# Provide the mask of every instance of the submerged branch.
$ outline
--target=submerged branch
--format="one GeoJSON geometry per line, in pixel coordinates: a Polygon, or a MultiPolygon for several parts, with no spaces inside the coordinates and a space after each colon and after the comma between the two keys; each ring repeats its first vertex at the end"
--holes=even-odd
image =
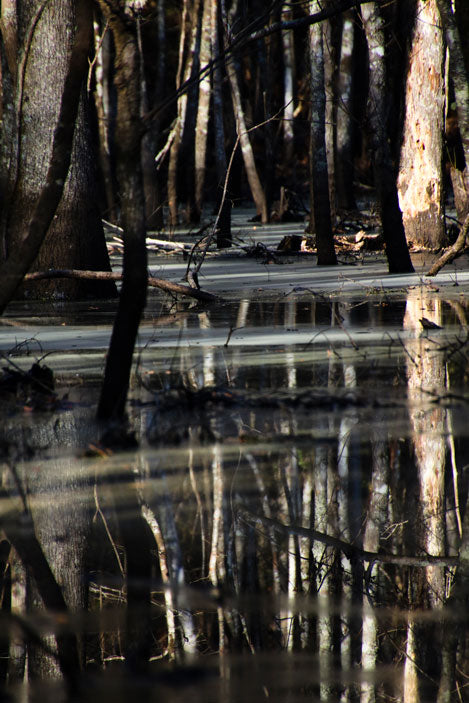
{"type": "MultiPolygon", "coordinates": [[[[118,281],[122,280],[122,274],[114,272],[68,269],[52,269],[47,271],[41,271],[29,273],[24,278],[25,282],[43,279],[60,278],[79,278],[93,280],[111,280],[118,281]]],[[[162,279],[148,276],[148,285],[159,289],[171,294],[189,296],[203,302],[212,302],[220,299],[216,295],[199,289],[175,283],[162,279]]]]}
{"type": "Polygon", "coordinates": [[[313,529],[292,525],[285,525],[277,520],[258,515],[243,507],[238,507],[237,512],[238,517],[246,523],[255,527],[260,526],[275,530],[286,536],[295,535],[317,541],[341,551],[351,560],[356,559],[367,562],[377,562],[402,566],[454,566],[459,562],[458,557],[452,556],[439,556],[425,555],[419,556],[395,555],[368,551],[332,536],[313,529]]]}

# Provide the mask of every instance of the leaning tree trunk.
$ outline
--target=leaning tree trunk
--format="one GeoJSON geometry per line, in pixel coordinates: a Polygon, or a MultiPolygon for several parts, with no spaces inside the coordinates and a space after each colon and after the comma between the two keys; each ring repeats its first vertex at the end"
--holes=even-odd
{"type": "Polygon", "coordinates": [[[407,240],[421,246],[439,248],[445,244],[445,235],[442,160],[445,96],[445,52],[440,17],[437,7],[437,0],[416,0],[416,19],[412,40],[406,84],[406,111],[398,181],[399,198],[407,240]]]}
{"type": "Polygon", "coordinates": [[[123,281],[116,317],[114,323],[97,414],[100,419],[107,420],[113,418],[121,420],[124,416],[134,348],[140,321],[146,302],[147,278],[148,280],[143,177],[141,163],[140,78],[139,53],[134,29],[123,16],[124,10],[118,0],[109,5],[105,0],[101,0],[101,10],[112,28],[116,54],[115,66],[116,70],[115,81],[117,92],[116,151],[118,181],[121,194],[121,212],[124,244],[123,281]]]}
{"type": "Polygon", "coordinates": [[[364,28],[368,45],[369,61],[369,79],[368,118],[373,159],[375,182],[380,210],[383,234],[390,273],[405,273],[414,271],[406,241],[401,211],[399,206],[395,171],[389,146],[386,122],[386,107],[387,87],[386,78],[384,24],[379,8],[375,2],[364,3],[361,9],[364,28]]]}
{"type": "MultiPolygon", "coordinates": [[[[10,77],[5,78],[5,63],[2,70],[2,82],[10,80],[12,88],[11,102],[6,111],[11,119],[2,133],[2,149],[4,181],[1,220],[4,254],[8,257],[22,246],[32,213],[45,183],[52,152],[53,133],[57,126],[76,20],[76,4],[70,0],[55,0],[45,3],[33,0],[16,4],[14,19],[9,26],[10,77]],[[15,44],[20,48],[15,55],[15,44]]],[[[75,129],[71,162],[61,200],[33,268],[78,268],[100,270],[110,270],[101,221],[96,199],[96,178],[89,121],[87,96],[83,90],[75,129]]],[[[28,296],[47,296],[74,299],[87,296],[108,296],[116,294],[114,284],[107,282],[95,287],[87,281],[52,281],[37,283],[28,288],[28,296]]],[[[90,29],[88,52],[91,45],[91,17],[89,17],[90,29]]]]}
{"type": "MultiPolygon", "coordinates": [[[[312,25],[310,29],[311,90],[311,132],[310,155],[311,191],[312,206],[311,211],[312,216],[311,227],[311,232],[315,233],[319,265],[336,265],[337,261],[334,247],[331,218],[325,131],[325,117],[326,103],[324,69],[323,31],[321,25],[317,23],[312,25]]],[[[320,9],[318,0],[311,0],[309,8],[312,15],[320,9]]]]}

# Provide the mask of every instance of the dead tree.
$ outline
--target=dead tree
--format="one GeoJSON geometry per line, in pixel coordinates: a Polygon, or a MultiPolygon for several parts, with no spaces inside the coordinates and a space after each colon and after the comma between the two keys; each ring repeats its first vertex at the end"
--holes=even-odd
{"type": "Polygon", "coordinates": [[[406,81],[406,111],[398,179],[399,198],[407,240],[423,246],[438,248],[445,244],[442,159],[445,98],[445,52],[439,12],[436,0],[423,1],[418,0],[406,81]]]}

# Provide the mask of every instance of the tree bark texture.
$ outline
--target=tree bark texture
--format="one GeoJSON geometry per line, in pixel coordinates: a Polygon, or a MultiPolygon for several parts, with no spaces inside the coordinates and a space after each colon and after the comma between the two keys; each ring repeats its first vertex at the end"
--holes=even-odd
{"type": "Polygon", "coordinates": [[[436,248],[443,246],[445,241],[442,159],[445,98],[445,52],[441,22],[436,0],[417,0],[416,17],[410,52],[406,86],[406,113],[398,179],[399,199],[407,240],[421,246],[436,248]]]}
{"type": "Polygon", "coordinates": [[[353,111],[353,67],[354,49],[356,41],[354,15],[353,10],[344,14],[342,24],[341,41],[338,74],[337,134],[336,139],[336,166],[335,171],[338,208],[351,209],[357,209],[353,187],[354,172],[353,153],[353,141],[355,126],[353,111]]]}
{"type": "Polygon", "coordinates": [[[214,140],[215,169],[217,182],[216,195],[216,206],[219,213],[218,222],[216,230],[217,242],[217,248],[230,247],[232,243],[231,230],[231,203],[228,189],[230,173],[227,169],[227,161],[225,145],[225,132],[223,114],[223,73],[219,58],[221,45],[221,25],[217,0],[212,0],[211,7],[211,17],[212,51],[213,57],[217,62],[214,67],[213,76],[213,118],[214,140]]]}
{"type": "MultiPolygon", "coordinates": [[[[310,29],[311,98],[311,131],[310,156],[312,212],[314,219],[313,231],[316,235],[316,241],[319,265],[336,265],[337,261],[334,248],[331,219],[325,127],[326,102],[324,68],[323,30],[320,24],[313,24],[310,29]]],[[[310,5],[310,12],[313,13],[318,10],[318,2],[314,0],[310,5]]]]}
{"type": "MultiPolygon", "coordinates": [[[[247,177],[251,191],[252,196],[262,223],[268,222],[269,216],[265,194],[258,173],[250,140],[243,106],[239,81],[234,58],[231,54],[227,54],[225,61],[226,70],[230,84],[233,108],[236,125],[236,130],[240,145],[247,177]]],[[[224,46],[226,52],[229,48],[229,38],[227,34],[228,29],[225,25],[224,46]]],[[[234,21],[234,15],[229,18],[234,21]]]]}
{"type": "MultiPolygon", "coordinates": [[[[22,248],[34,209],[45,183],[51,158],[54,130],[59,127],[61,103],[75,33],[76,15],[76,3],[72,0],[53,0],[45,4],[37,0],[29,0],[17,5],[18,44],[20,49],[17,59],[17,79],[13,97],[16,120],[3,132],[4,152],[8,151],[9,164],[2,163],[9,176],[4,191],[2,218],[2,236],[5,242],[5,254],[8,258],[22,248]]],[[[50,224],[47,235],[33,266],[41,268],[62,266],[82,268],[110,269],[96,197],[96,181],[86,96],[83,91],[79,111],[75,112],[76,128],[73,137],[73,150],[60,204],[50,224]]],[[[55,282],[42,283],[26,293],[33,295],[73,298],[83,297],[91,293],[87,283],[75,281],[62,284],[55,282]]],[[[104,283],[101,289],[93,293],[103,296],[115,295],[113,283],[104,283]]],[[[91,47],[91,7],[86,20],[89,29],[86,48],[86,57],[91,47]]],[[[80,69],[79,82],[83,82],[88,67],[87,60],[80,69]]]]}
{"type": "Polygon", "coordinates": [[[465,34],[469,29],[469,13],[466,8],[466,22],[461,21],[465,14],[461,7],[454,16],[450,0],[437,0],[437,6],[440,13],[447,45],[449,50],[449,72],[453,87],[457,113],[457,122],[464,158],[464,163],[459,164],[457,158],[450,158],[450,169],[455,205],[459,219],[462,223],[469,213],[469,62],[465,61],[464,48],[466,38],[465,34]]]}
{"type": "MultiPolygon", "coordinates": [[[[193,72],[199,38],[198,23],[200,0],[194,0],[189,9],[190,0],[185,0],[184,5],[179,52],[179,62],[176,83],[176,89],[180,89],[181,83],[186,83],[190,78],[193,72]],[[186,56],[184,51],[186,36],[186,23],[189,23],[189,44],[186,56]]],[[[170,224],[174,226],[178,224],[178,168],[180,153],[181,152],[188,110],[189,95],[187,91],[179,96],[177,103],[177,120],[175,136],[170,151],[168,170],[168,200],[170,215],[170,224]]]]}
{"type": "Polygon", "coordinates": [[[386,102],[387,90],[385,60],[384,24],[378,6],[374,1],[362,5],[362,18],[368,46],[369,64],[368,120],[376,186],[389,271],[391,273],[405,273],[414,271],[406,241],[401,211],[399,207],[395,170],[391,156],[386,124],[386,102]]]}
{"type": "Polygon", "coordinates": [[[124,416],[134,348],[140,321],[146,303],[147,281],[147,260],[143,176],[141,161],[140,81],[139,52],[134,27],[123,18],[124,8],[117,0],[111,5],[102,0],[101,8],[111,27],[113,33],[116,55],[115,63],[116,71],[115,81],[117,90],[118,114],[116,133],[117,176],[121,195],[121,211],[124,243],[123,280],[116,317],[114,323],[97,414],[100,419],[107,420],[114,418],[121,421],[124,416]]]}
{"type": "MultiPolygon", "coordinates": [[[[286,167],[287,174],[290,174],[290,180],[293,181],[294,167],[294,85],[294,69],[295,65],[294,42],[293,32],[287,30],[282,32],[284,83],[283,131],[283,157],[286,167]]],[[[289,3],[284,3],[282,7],[282,21],[288,21],[292,16],[292,12],[289,3]]]]}
{"type": "MultiPolygon", "coordinates": [[[[205,177],[207,142],[208,127],[211,93],[211,74],[206,74],[199,83],[199,91],[198,106],[195,136],[195,204],[197,217],[199,221],[202,209],[205,177]]],[[[212,0],[203,0],[203,5],[200,52],[200,64],[202,68],[211,60],[212,54],[212,0]]]]}

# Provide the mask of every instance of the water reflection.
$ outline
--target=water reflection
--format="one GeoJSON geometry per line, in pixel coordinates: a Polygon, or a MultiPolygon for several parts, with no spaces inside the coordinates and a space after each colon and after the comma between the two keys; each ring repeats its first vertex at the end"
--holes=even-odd
{"type": "Polygon", "coordinates": [[[73,692],[84,700],[126,700],[130,697],[228,701],[260,700],[387,701],[464,700],[468,666],[465,643],[469,566],[468,480],[466,308],[463,299],[448,302],[415,288],[405,302],[376,296],[347,302],[297,299],[271,303],[246,300],[214,310],[187,309],[147,336],[136,372],[130,421],[140,443],[124,452],[97,445],[92,403],[56,413],[11,413],[1,427],[2,473],[0,567],[2,603],[1,671],[4,688],[14,699],[66,700],[73,692]]]}

